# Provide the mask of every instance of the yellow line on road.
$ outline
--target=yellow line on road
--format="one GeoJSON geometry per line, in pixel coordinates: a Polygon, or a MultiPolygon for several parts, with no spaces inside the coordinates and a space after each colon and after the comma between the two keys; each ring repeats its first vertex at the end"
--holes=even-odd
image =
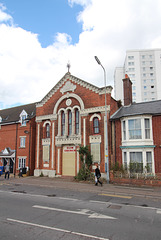
{"type": "Polygon", "coordinates": [[[121,198],[129,199],[133,198],[129,196],[117,195],[107,194],[101,193],[103,194],[99,194],[97,195],[108,196],[117,198],[121,198]]]}

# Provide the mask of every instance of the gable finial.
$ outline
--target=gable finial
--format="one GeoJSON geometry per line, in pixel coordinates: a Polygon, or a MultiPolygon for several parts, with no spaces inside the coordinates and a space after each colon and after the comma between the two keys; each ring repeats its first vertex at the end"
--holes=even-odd
{"type": "Polygon", "coordinates": [[[68,73],[71,72],[69,71],[71,66],[69,60],[67,64],[68,72],[68,73]]]}

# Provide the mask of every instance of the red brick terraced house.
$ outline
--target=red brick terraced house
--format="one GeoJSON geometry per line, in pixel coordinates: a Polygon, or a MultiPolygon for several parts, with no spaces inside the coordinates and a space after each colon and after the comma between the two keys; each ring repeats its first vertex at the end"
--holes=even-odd
{"type": "MultiPolygon", "coordinates": [[[[78,150],[80,144],[84,146],[88,145],[92,155],[93,155],[93,170],[95,167],[96,162],[99,165],[102,175],[106,177],[105,160],[105,143],[105,88],[99,88],[74,76],[67,72],[64,76],[39,103],[36,104],[36,143],[35,166],[34,175],[39,176],[42,174],[49,177],[62,176],[76,176],[81,166],[78,150]]],[[[112,87],[108,85],[106,89],[107,103],[108,125],[109,129],[108,134],[109,149],[111,149],[111,140],[110,142],[111,135],[109,118],[118,108],[117,102],[111,96],[112,87]]],[[[110,157],[110,151],[109,153],[109,159],[110,157]]]]}
{"type": "Polygon", "coordinates": [[[35,146],[36,124],[35,120],[36,110],[36,104],[34,103],[32,104],[24,105],[16,107],[0,110],[0,166],[3,167],[9,162],[10,170],[11,173],[18,174],[20,169],[23,168],[27,170],[30,175],[33,175],[35,166],[35,146]]]}
{"type": "Polygon", "coordinates": [[[120,165],[123,164],[124,168],[129,170],[130,166],[133,165],[133,170],[134,172],[137,165],[137,172],[142,173],[148,173],[154,175],[160,175],[161,171],[161,100],[146,102],[136,103],[132,103],[132,84],[130,80],[127,75],[123,80],[124,88],[124,106],[123,106],[111,116],[110,120],[111,120],[112,140],[111,160],[114,165],[118,161],[120,165]]]}

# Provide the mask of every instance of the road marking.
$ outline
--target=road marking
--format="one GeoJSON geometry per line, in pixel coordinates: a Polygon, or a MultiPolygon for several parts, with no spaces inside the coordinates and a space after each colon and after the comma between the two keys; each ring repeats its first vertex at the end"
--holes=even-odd
{"type": "Polygon", "coordinates": [[[75,214],[83,215],[87,215],[89,219],[90,218],[94,218],[105,219],[116,220],[116,218],[110,216],[99,214],[94,212],[90,212],[90,210],[86,209],[82,209],[79,211],[74,211],[61,209],[48,207],[44,206],[35,205],[32,207],[36,208],[48,210],[55,211],[70,213],[75,214]]]}
{"type": "Polygon", "coordinates": [[[107,204],[109,204],[109,202],[98,201],[94,200],[89,200],[89,202],[94,203],[107,204]]]}
{"type": "MultiPolygon", "coordinates": [[[[129,204],[130,205],[123,204],[119,204],[115,203],[115,204],[111,202],[107,202],[99,201],[90,200],[88,201],[92,203],[107,204],[112,204],[116,205],[116,204],[121,206],[132,207],[146,209],[152,210],[156,210],[159,215],[161,211],[161,209],[153,207],[148,207],[140,206],[129,204]]],[[[16,195],[22,195],[26,197],[26,196],[37,197],[49,198],[48,196],[44,195],[33,194],[25,193],[27,194],[21,193],[8,191],[0,190],[0,193],[4,193],[16,195]]],[[[69,198],[58,197],[54,197],[54,199],[67,200],[76,201],[80,201],[82,200],[69,198]]],[[[103,195],[110,196],[115,196],[113,197],[120,196],[124,197],[126,196],[118,195],[105,194],[103,195]]],[[[153,196],[153,198],[160,198],[159,196],[157,197],[153,196]]],[[[137,195],[134,195],[134,196],[138,196],[137,195]]],[[[104,194],[99,194],[102,195],[104,194]]],[[[139,196],[140,196],[142,195],[138,195],[139,196]]],[[[1,183],[0,185],[2,185],[1,183]]],[[[132,198],[131,196],[130,198],[132,198]]],[[[146,197],[147,199],[147,196],[146,197]]]]}
{"type": "Polygon", "coordinates": [[[115,188],[121,189],[126,189],[135,190],[140,190],[141,192],[144,191],[150,191],[151,192],[155,190],[152,188],[148,188],[150,187],[146,188],[142,188],[144,187],[138,188],[140,187],[135,187],[121,186],[122,187],[120,188],[120,186],[115,186],[115,188]]]}
{"type": "Polygon", "coordinates": [[[27,193],[25,194],[21,192],[17,192],[7,191],[0,190],[1,193],[8,193],[14,195],[21,195],[27,197],[25,196],[38,197],[49,198],[49,197],[45,195],[31,194],[27,193]]]}
{"type": "Polygon", "coordinates": [[[14,222],[27,225],[36,227],[43,228],[51,230],[60,231],[60,232],[69,233],[75,235],[86,237],[99,240],[108,240],[110,239],[99,237],[100,236],[95,236],[82,233],[71,231],[63,229],[52,227],[47,226],[33,223],[22,221],[14,219],[8,218],[7,219],[8,221],[13,222],[14,222]]]}
{"type": "Polygon", "coordinates": [[[157,212],[157,214],[161,214],[161,209],[158,209],[157,212]]]}
{"type": "Polygon", "coordinates": [[[117,198],[121,198],[130,199],[133,198],[131,196],[117,195],[108,194],[102,193],[103,194],[99,194],[97,195],[108,196],[117,198]]]}
{"type": "Polygon", "coordinates": [[[59,197],[59,199],[63,200],[76,201],[80,201],[82,200],[71,198],[69,198],[59,197]]]}

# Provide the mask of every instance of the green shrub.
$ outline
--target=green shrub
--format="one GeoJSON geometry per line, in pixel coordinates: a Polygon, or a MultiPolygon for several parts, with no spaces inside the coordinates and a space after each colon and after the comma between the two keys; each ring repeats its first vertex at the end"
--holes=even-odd
{"type": "Polygon", "coordinates": [[[40,177],[44,177],[43,171],[42,173],[41,171],[40,177]]]}
{"type": "Polygon", "coordinates": [[[83,180],[83,181],[92,180],[94,179],[94,175],[91,172],[90,168],[92,164],[92,156],[89,150],[88,146],[81,146],[80,144],[80,147],[78,151],[80,155],[81,163],[82,161],[82,166],[77,175],[75,178],[76,179],[80,181],[83,180]]]}
{"type": "Polygon", "coordinates": [[[118,172],[116,171],[121,172],[122,172],[122,173],[126,170],[124,169],[122,163],[120,166],[118,161],[117,163],[116,161],[116,163],[112,165],[111,170],[115,171],[113,172],[118,172]]]}
{"type": "Polygon", "coordinates": [[[76,177],[74,178],[80,181],[87,181],[94,180],[94,174],[92,173],[91,172],[89,168],[86,168],[84,164],[83,164],[81,169],[79,171],[76,177]]]}

